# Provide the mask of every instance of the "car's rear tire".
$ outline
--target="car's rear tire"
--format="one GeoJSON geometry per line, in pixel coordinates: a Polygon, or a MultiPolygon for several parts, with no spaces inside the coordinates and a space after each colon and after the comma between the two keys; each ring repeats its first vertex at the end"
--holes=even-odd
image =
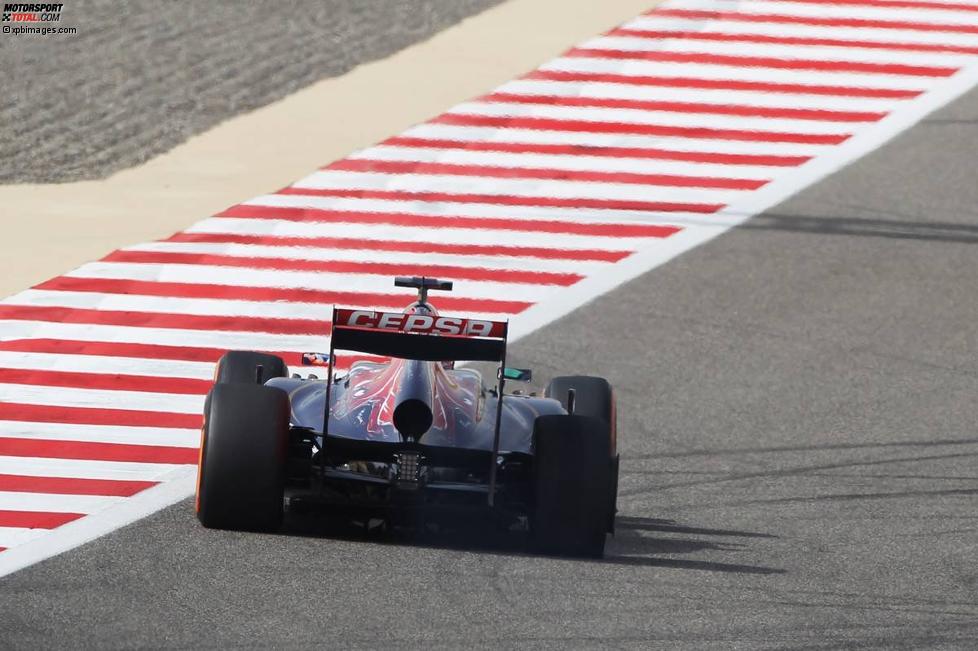
{"type": "Polygon", "coordinates": [[[197,517],[205,527],[222,529],[268,531],[277,529],[281,524],[283,513],[283,498],[290,415],[289,398],[285,392],[271,387],[242,384],[216,384],[208,395],[205,405],[205,418],[202,433],[197,492],[197,517]]]}
{"type": "Polygon", "coordinates": [[[568,394],[571,389],[575,390],[574,414],[604,419],[610,425],[614,426],[614,399],[612,387],[605,378],[589,376],[560,376],[552,379],[545,389],[544,396],[560,401],[564,408],[568,409],[568,394]]]}
{"type": "Polygon", "coordinates": [[[545,389],[544,396],[560,401],[565,409],[569,407],[568,398],[570,390],[574,389],[574,414],[600,418],[609,424],[611,440],[610,456],[612,465],[612,480],[609,498],[611,505],[608,523],[608,531],[613,533],[617,504],[619,457],[617,450],[617,429],[616,404],[613,390],[609,382],[604,378],[589,376],[561,376],[553,379],[545,389]]]}
{"type": "Polygon", "coordinates": [[[579,415],[549,415],[536,418],[534,430],[533,503],[531,512],[530,535],[532,546],[536,551],[548,554],[599,557],[603,555],[608,521],[612,506],[607,497],[612,487],[613,475],[610,459],[610,429],[608,423],[599,418],[579,415]]]}
{"type": "Polygon", "coordinates": [[[287,377],[288,370],[286,365],[280,357],[269,354],[250,351],[229,351],[222,356],[218,362],[215,372],[215,384],[263,384],[273,377],[287,377]],[[260,382],[258,369],[261,365],[260,382]]]}

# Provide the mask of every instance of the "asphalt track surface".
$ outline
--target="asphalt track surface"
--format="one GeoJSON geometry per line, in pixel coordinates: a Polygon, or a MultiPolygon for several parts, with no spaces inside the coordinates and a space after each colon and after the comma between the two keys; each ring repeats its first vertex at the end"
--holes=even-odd
{"type": "Polygon", "coordinates": [[[572,371],[607,375],[618,388],[622,469],[618,531],[603,562],[533,557],[522,552],[518,540],[477,533],[441,537],[367,536],[297,520],[280,536],[205,531],[197,524],[189,501],[1,580],[0,647],[220,647],[463,648],[972,648],[978,633],[976,518],[978,424],[978,303],[978,189],[974,182],[974,142],[978,141],[978,92],[971,92],[868,156],[778,207],[607,295],[515,345],[515,362],[533,367],[539,378],[572,371]]]}
{"type": "Polygon", "coordinates": [[[323,78],[341,75],[359,64],[379,59],[424,39],[469,16],[498,4],[500,0],[315,0],[289,0],[272,3],[226,2],[161,3],[157,1],[80,0],[64,4],[61,26],[78,28],[77,34],[66,36],[4,35],[0,40],[0,65],[4,75],[0,109],[0,132],[0,183],[31,182],[61,182],[101,178],[143,162],[235,115],[269,104],[323,78]]]}

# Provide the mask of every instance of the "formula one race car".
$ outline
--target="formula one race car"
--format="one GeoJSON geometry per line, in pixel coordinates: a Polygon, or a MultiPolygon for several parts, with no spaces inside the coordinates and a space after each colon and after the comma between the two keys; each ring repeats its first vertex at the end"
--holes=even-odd
{"type": "Polygon", "coordinates": [[[492,519],[504,529],[527,531],[534,550],[545,553],[601,557],[607,532],[613,531],[618,481],[615,402],[610,384],[602,378],[579,376],[553,378],[541,398],[518,391],[504,395],[506,380],[529,381],[530,370],[505,367],[508,323],[439,315],[427,298],[428,290],[451,290],[452,283],[421,277],[398,277],[395,286],[417,288],[417,300],[400,313],[334,308],[329,353],[304,353],[302,363],[326,366],[327,379],[290,377],[282,359],[265,353],[232,351],[221,357],[205,404],[196,506],[198,519],[206,527],[248,530],[275,530],[282,524],[284,505],[361,521],[382,520],[394,526],[465,522],[467,518],[492,519]],[[499,362],[495,386],[487,389],[477,369],[455,367],[455,361],[499,362]],[[336,372],[336,350],[358,351],[371,357],[355,360],[344,375],[336,372]]]}

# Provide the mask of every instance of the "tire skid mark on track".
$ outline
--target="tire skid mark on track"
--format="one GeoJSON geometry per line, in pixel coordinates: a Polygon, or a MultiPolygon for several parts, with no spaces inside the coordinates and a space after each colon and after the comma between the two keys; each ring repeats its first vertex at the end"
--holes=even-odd
{"type": "Polygon", "coordinates": [[[318,171],[275,193],[247,200],[160,242],[133,245],[0,302],[0,576],[70,548],[186,497],[193,488],[199,409],[213,363],[226,348],[250,348],[281,354],[288,365],[298,365],[301,350],[323,350],[330,332],[328,317],[333,303],[392,310],[410,299],[390,287],[390,275],[424,273],[456,279],[456,292],[439,301],[443,310],[511,318],[514,339],[537,329],[625,282],[718,235],[876,147],[978,82],[978,4],[911,0],[745,0],[735,6],[712,0],[670,0],[659,8],[580,45],[522,77],[318,171]]]}

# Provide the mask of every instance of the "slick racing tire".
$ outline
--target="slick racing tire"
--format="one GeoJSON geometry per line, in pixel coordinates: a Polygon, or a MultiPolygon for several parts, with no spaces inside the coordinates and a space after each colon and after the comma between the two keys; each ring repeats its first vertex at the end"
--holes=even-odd
{"type": "Polygon", "coordinates": [[[601,418],[614,427],[615,412],[613,391],[609,382],[604,378],[588,376],[560,376],[552,379],[545,389],[544,396],[550,398],[558,400],[567,410],[569,389],[575,390],[574,413],[578,415],[601,418]]]}
{"type": "Polygon", "coordinates": [[[554,378],[547,386],[544,395],[549,398],[556,399],[567,409],[569,392],[572,388],[575,392],[574,407],[574,414],[601,418],[609,424],[611,435],[611,457],[613,479],[609,497],[611,508],[608,524],[608,531],[613,533],[617,504],[619,456],[617,452],[617,431],[616,406],[613,389],[608,381],[604,378],[588,376],[563,376],[554,378]]]}
{"type": "Polygon", "coordinates": [[[284,362],[280,357],[268,354],[249,351],[229,351],[222,356],[217,365],[214,379],[216,384],[263,384],[272,378],[287,376],[287,368],[284,362]],[[261,366],[260,381],[258,370],[261,366]]]}
{"type": "Polygon", "coordinates": [[[198,519],[205,527],[238,530],[269,531],[280,527],[283,515],[283,498],[290,415],[289,399],[285,392],[271,387],[241,384],[216,384],[206,398],[204,424],[202,432],[196,507],[198,519]]]}
{"type": "Polygon", "coordinates": [[[610,460],[610,428],[604,420],[590,416],[572,415],[548,415],[536,418],[534,430],[533,501],[531,512],[530,539],[535,551],[547,554],[596,557],[603,556],[608,522],[612,506],[607,497],[613,481],[613,469],[610,460]]]}

